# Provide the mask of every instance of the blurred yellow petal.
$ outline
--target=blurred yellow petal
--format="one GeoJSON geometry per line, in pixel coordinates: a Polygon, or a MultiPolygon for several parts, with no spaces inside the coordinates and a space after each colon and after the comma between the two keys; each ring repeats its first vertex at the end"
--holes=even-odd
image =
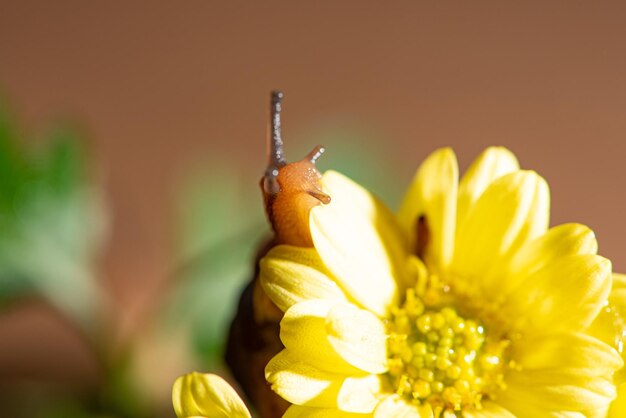
{"type": "Polygon", "coordinates": [[[337,352],[348,362],[358,368],[367,372],[379,374],[384,373],[388,370],[387,361],[387,334],[385,325],[374,314],[347,304],[337,304],[330,310],[326,324],[328,335],[328,340],[337,352]]]}
{"type": "Polygon", "coordinates": [[[397,281],[402,281],[406,252],[406,246],[393,214],[364,189],[339,173],[330,171],[325,173],[322,180],[325,190],[331,197],[331,203],[312,208],[310,226],[314,244],[325,265],[332,273],[343,290],[363,306],[380,316],[385,316],[390,306],[397,302],[399,296],[397,281]]]}
{"type": "Polygon", "coordinates": [[[502,147],[489,147],[478,156],[470,166],[462,178],[459,185],[457,216],[457,225],[461,225],[464,221],[471,207],[485,190],[493,181],[506,174],[519,170],[519,165],[516,157],[508,150],[502,147]]]}
{"type": "Polygon", "coordinates": [[[453,255],[458,181],[458,166],[455,154],[450,148],[442,148],[432,153],[420,166],[408,191],[398,214],[398,218],[403,228],[408,234],[411,248],[417,251],[417,246],[421,239],[429,241],[423,255],[427,264],[438,273],[446,270],[453,255]],[[428,237],[418,238],[418,222],[421,217],[425,220],[428,237]]]}
{"type": "Polygon", "coordinates": [[[333,278],[331,278],[331,274],[325,266],[316,250],[312,248],[304,248],[285,245],[280,245],[272,248],[260,262],[260,278],[263,288],[270,298],[281,310],[285,311],[293,305],[301,301],[311,299],[325,299],[341,301],[349,300],[333,278]]]}
{"type": "Polygon", "coordinates": [[[611,288],[611,262],[597,255],[574,255],[560,258],[537,272],[520,284],[507,298],[501,312],[504,318],[509,318],[511,327],[525,335],[557,332],[562,331],[584,331],[597,316],[608,296],[611,288]]]}
{"type": "Polygon", "coordinates": [[[267,381],[272,385],[272,389],[282,397],[293,404],[313,407],[330,408],[336,408],[347,412],[370,413],[378,402],[376,396],[381,390],[380,376],[368,375],[357,377],[351,377],[318,369],[309,364],[306,360],[285,348],[268,363],[265,371],[267,381]]]}
{"type": "Polygon", "coordinates": [[[175,411],[179,418],[199,417],[212,418],[251,418],[250,413],[241,399],[233,388],[219,376],[211,374],[203,374],[194,372],[180,377],[174,382],[172,393],[172,399],[175,411]]]}
{"type": "MultiPolygon", "coordinates": [[[[534,172],[528,171],[518,171],[499,178],[489,185],[485,191],[472,207],[465,222],[457,234],[453,271],[467,280],[487,280],[489,270],[501,266],[506,259],[526,242],[543,234],[547,229],[549,217],[549,191],[545,180],[534,172]]],[[[482,283],[485,288],[490,289],[497,284],[491,283],[482,283]]]]}
{"type": "Polygon", "coordinates": [[[365,374],[362,370],[354,366],[338,353],[330,342],[328,336],[327,317],[336,302],[329,300],[312,299],[298,303],[287,310],[281,322],[280,337],[286,348],[296,356],[306,359],[312,366],[325,371],[344,374],[365,374]]]}

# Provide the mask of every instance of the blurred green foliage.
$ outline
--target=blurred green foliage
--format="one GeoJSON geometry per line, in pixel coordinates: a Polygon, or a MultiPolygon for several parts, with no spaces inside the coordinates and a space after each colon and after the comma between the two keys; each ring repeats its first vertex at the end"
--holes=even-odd
{"type": "Polygon", "coordinates": [[[104,215],[98,194],[88,183],[86,154],[82,142],[68,130],[62,129],[56,130],[41,142],[42,148],[32,150],[10,122],[10,115],[6,108],[0,105],[0,232],[0,307],[19,296],[31,292],[42,295],[58,308],[86,326],[93,321],[95,308],[101,299],[95,280],[94,262],[102,242],[104,227],[104,215]]]}
{"type": "Polygon", "coordinates": [[[241,291],[253,273],[255,252],[264,235],[269,236],[269,230],[264,221],[261,194],[257,184],[246,184],[233,164],[227,165],[210,162],[205,169],[190,175],[180,189],[178,202],[179,212],[179,283],[175,291],[171,322],[183,321],[191,326],[191,337],[196,352],[204,361],[205,366],[219,367],[229,325],[236,308],[241,291]]]}
{"type": "MultiPolygon", "coordinates": [[[[18,129],[5,103],[0,101],[0,313],[22,299],[34,296],[50,304],[68,321],[64,323],[82,337],[87,349],[93,350],[105,375],[102,391],[110,390],[109,377],[123,372],[123,368],[113,364],[102,343],[100,332],[105,296],[97,280],[97,263],[105,236],[106,218],[99,192],[93,185],[84,140],[73,129],[58,127],[41,138],[27,138],[18,129]]],[[[0,390],[0,415],[51,418],[55,417],[82,418],[93,416],[92,412],[99,409],[101,394],[94,395],[88,390],[77,390],[62,384],[24,377],[13,382],[4,390],[0,390]]],[[[48,355],[44,345],[41,356],[48,355]]]]}

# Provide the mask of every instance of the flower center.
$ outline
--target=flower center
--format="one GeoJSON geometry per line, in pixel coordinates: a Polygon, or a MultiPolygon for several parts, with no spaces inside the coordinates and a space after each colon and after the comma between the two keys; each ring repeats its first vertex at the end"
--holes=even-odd
{"type": "Polygon", "coordinates": [[[389,367],[388,378],[391,390],[407,400],[420,404],[426,403],[441,410],[460,411],[466,408],[480,409],[482,400],[491,397],[494,391],[504,386],[503,378],[506,367],[506,354],[509,341],[501,338],[492,338],[480,321],[463,318],[451,306],[434,306],[424,303],[424,299],[417,296],[416,289],[407,289],[406,299],[403,306],[392,310],[392,316],[388,324],[389,337],[388,342],[389,367]]]}

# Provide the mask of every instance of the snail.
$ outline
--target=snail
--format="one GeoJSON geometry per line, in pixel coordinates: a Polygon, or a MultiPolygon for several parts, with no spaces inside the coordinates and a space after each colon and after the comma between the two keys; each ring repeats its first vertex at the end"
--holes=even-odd
{"type": "Polygon", "coordinates": [[[225,359],[233,375],[262,418],[273,418],[281,416],[289,405],[271,390],[264,377],[264,369],[269,360],[283,348],[279,335],[279,323],[283,313],[271,302],[261,287],[258,278],[258,262],[273,246],[283,244],[302,247],[312,247],[313,243],[309,228],[309,214],[312,208],[318,205],[330,203],[331,197],[322,191],[321,174],[316,167],[317,160],[324,152],[324,147],[318,145],[301,160],[291,163],[286,163],[281,128],[281,117],[283,93],[274,90],[271,94],[270,109],[270,120],[268,132],[268,166],[260,182],[266,214],[275,236],[262,246],[256,255],[254,276],[242,293],[236,315],[232,322],[229,333],[225,359]]]}
{"type": "Polygon", "coordinates": [[[324,147],[318,145],[302,160],[289,164],[285,162],[281,129],[281,103],[283,96],[281,92],[273,91],[271,102],[271,122],[268,137],[268,167],[261,181],[261,188],[264,196],[265,208],[270,224],[274,230],[277,244],[286,244],[303,247],[312,247],[313,245],[309,230],[308,219],[311,208],[321,203],[326,204],[330,203],[330,196],[323,192],[320,184],[321,174],[315,165],[316,161],[325,151],[324,147]]]}

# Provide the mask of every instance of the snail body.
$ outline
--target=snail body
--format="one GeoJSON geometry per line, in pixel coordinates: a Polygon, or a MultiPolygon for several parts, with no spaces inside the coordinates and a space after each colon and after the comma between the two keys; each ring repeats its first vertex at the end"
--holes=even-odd
{"type": "Polygon", "coordinates": [[[265,380],[264,372],[265,366],[283,347],[279,337],[279,324],[282,314],[261,288],[258,278],[258,262],[273,246],[283,244],[302,247],[312,247],[313,243],[309,228],[309,215],[312,208],[320,204],[330,203],[330,196],[323,192],[321,184],[321,174],[314,164],[324,151],[323,146],[317,146],[301,160],[291,163],[285,161],[281,129],[282,92],[274,91],[271,96],[269,133],[268,138],[268,166],[260,182],[266,214],[274,233],[274,237],[261,247],[255,260],[255,272],[252,280],[244,290],[241,297],[236,315],[231,325],[226,352],[226,361],[233,374],[250,400],[255,406],[262,418],[273,418],[281,416],[288,406],[287,402],[271,391],[265,380]]]}

